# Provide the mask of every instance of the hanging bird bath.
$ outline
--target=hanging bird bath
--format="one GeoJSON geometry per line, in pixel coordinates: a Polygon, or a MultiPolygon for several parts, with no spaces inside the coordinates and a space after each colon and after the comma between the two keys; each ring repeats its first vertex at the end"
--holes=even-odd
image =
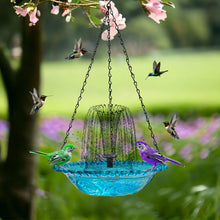
{"type": "Polygon", "coordinates": [[[148,163],[144,161],[113,161],[113,168],[107,168],[107,161],[90,161],[88,162],[70,162],[63,165],[57,166],[53,166],[53,169],[57,171],[63,172],[76,187],[83,192],[90,195],[97,196],[120,196],[132,194],[137,192],[144,188],[152,179],[157,172],[167,169],[169,167],[165,164],[159,164],[155,167],[148,163]],[[88,166],[90,168],[85,168],[88,166]]]}
{"type": "Polygon", "coordinates": [[[83,141],[81,151],[81,162],[69,163],[62,165],[53,167],[54,170],[63,172],[78,189],[85,193],[95,196],[122,196],[138,192],[146,186],[152,179],[157,172],[168,168],[167,164],[159,164],[155,167],[151,164],[144,161],[137,161],[137,149],[135,146],[136,140],[134,123],[129,111],[125,106],[115,105],[111,107],[104,105],[98,105],[89,109],[87,116],[85,120],[84,133],[83,141]]]}
{"type": "Polygon", "coordinates": [[[95,196],[120,196],[132,194],[137,192],[144,188],[152,179],[158,171],[166,170],[169,167],[165,164],[159,164],[155,166],[144,161],[138,161],[140,157],[135,145],[136,141],[134,122],[127,107],[119,105],[113,105],[112,102],[111,47],[110,40],[110,24],[109,17],[110,13],[113,18],[120,42],[124,52],[130,73],[148,125],[155,148],[159,151],[157,144],[148,116],[145,106],[136,82],[134,73],[132,72],[132,68],[129,62],[129,58],[116,21],[112,12],[110,0],[107,5],[108,10],[106,14],[106,22],[103,22],[95,48],[91,58],[91,62],[88,68],[71,120],[62,147],[67,143],[67,139],[70,133],[71,128],[86,86],[88,77],[94,61],[95,55],[104,29],[104,25],[107,21],[108,27],[108,89],[109,103],[106,105],[99,105],[91,107],[88,112],[85,120],[84,131],[81,150],[81,162],[71,162],[61,165],[52,166],[54,170],[64,173],[78,189],[87,194],[95,196]]]}

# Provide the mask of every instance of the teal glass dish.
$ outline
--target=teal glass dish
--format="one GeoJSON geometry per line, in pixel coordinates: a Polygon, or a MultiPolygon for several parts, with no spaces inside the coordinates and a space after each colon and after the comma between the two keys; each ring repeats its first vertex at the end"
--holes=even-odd
{"type": "Polygon", "coordinates": [[[113,161],[113,167],[107,167],[107,161],[83,161],[81,162],[71,162],[61,165],[57,165],[53,166],[54,170],[64,173],[69,179],[78,189],[87,194],[95,196],[122,196],[132,194],[137,192],[144,188],[153,178],[158,171],[163,171],[169,167],[165,164],[159,164],[155,167],[151,164],[144,161],[113,161]]]}

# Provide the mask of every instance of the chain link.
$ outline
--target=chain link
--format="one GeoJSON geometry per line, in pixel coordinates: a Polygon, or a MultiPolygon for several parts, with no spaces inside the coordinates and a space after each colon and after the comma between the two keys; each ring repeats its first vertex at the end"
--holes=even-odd
{"type": "Polygon", "coordinates": [[[111,0],[107,3],[107,9],[108,9],[106,13],[107,23],[108,27],[107,28],[108,35],[107,33],[108,45],[108,76],[109,92],[109,106],[111,110],[112,107],[112,82],[111,77],[112,79],[111,69],[112,71],[111,62],[111,50],[110,33],[110,17],[109,19],[110,14],[111,4],[111,0]]]}
{"type": "Polygon", "coordinates": [[[80,91],[80,94],[77,100],[73,114],[69,123],[68,129],[67,129],[65,138],[64,139],[63,144],[61,148],[62,149],[65,145],[67,142],[68,136],[69,138],[71,127],[72,129],[72,124],[75,118],[75,116],[77,112],[77,110],[79,106],[79,104],[82,98],[82,96],[84,92],[87,82],[87,80],[89,76],[90,71],[94,62],[94,60],[97,50],[98,47],[100,42],[102,31],[103,33],[104,26],[104,22],[101,26],[99,35],[97,40],[96,45],[91,58],[91,61],[84,79],[82,87],[80,91]]]}
{"type": "Polygon", "coordinates": [[[111,69],[112,71],[111,62],[111,50],[110,33],[110,16],[111,4],[111,0],[109,0],[109,1],[106,6],[107,6],[106,19],[107,17],[107,29],[108,35],[107,33],[108,45],[108,81],[109,89],[108,87],[109,93],[109,103],[110,117],[110,129],[111,147],[111,153],[115,153],[115,146],[113,146],[114,141],[113,140],[113,123],[114,123],[113,119],[113,115],[112,106],[113,108],[112,101],[112,78],[111,69]]]}
{"type": "Polygon", "coordinates": [[[115,27],[118,32],[118,36],[120,40],[120,43],[123,49],[123,52],[126,58],[126,60],[130,74],[137,92],[139,99],[141,103],[142,108],[146,119],[146,121],[148,125],[149,131],[150,129],[152,141],[154,145],[158,152],[160,152],[158,146],[155,136],[153,132],[153,130],[149,119],[148,114],[145,107],[142,96],[141,97],[140,90],[138,88],[137,82],[135,78],[135,76],[133,72],[132,67],[130,64],[129,57],[126,49],[120,32],[118,27],[117,22],[114,16],[112,9],[111,10],[111,14],[113,18],[114,24],[115,22],[115,27]]]}

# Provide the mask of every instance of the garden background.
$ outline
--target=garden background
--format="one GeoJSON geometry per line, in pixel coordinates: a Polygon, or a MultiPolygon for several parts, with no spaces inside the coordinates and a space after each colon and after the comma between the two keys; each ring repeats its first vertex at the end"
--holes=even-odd
{"type": "MultiPolygon", "coordinates": [[[[115,4],[126,19],[127,28],[121,31],[139,87],[147,109],[150,114],[150,119],[162,153],[185,164],[185,169],[168,163],[169,169],[157,174],[151,183],[141,191],[133,195],[122,197],[109,198],[88,196],[77,190],[65,176],[52,170],[45,158],[39,157],[37,170],[35,195],[36,219],[75,219],[79,220],[92,219],[150,219],[154,220],[165,219],[220,219],[220,150],[219,146],[220,136],[220,61],[220,21],[219,17],[220,9],[220,4],[218,0],[209,1],[203,0],[180,0],[175,2],[176,9],[166,7],[168,18],[159,25],[148,18],[137,1],[123,1],[115,0],[115,4]],[[172,139],[165,131],[162,122],[169,119],[173,112],[178,113],[180,119],[177,123],[177,131],[181,139],[177,140],[172,139]],[[160,77],[145,79],[148,73],[152,71],[152,64],[154,60],[161,61],[161,68],[169,71],[160,77]]],[[[40,93],[46,95],[53,95],[47,99],[45,104],[38,114],[37,144],[40,150],[47,152],[56,150],[61,144],[80,91],[90,60],[91,54],[86,54],[83,58],[69,61],[63,59],[72,51],[75,39],[82,38],[84,47],[92,52],[100,29],[90,27],[87,19],[80,10],[75,11],[75,22],[66,23],[64,18],[50,14],[51,4],[47,3],[41,10],[42,44],[43,61],[41,67],[41,80],[40,93]]],[[[137,140],[144,140],[151,144],[150,136],[138,98],[127,68],[124,56],[117,37],[111,42],[112,46],[113,103],[124,105],[130,108],[135,121],[137,140]]],[[[106,42],[101,42],[88,82],[70,137],[70,142],[80,146],[80,131],[83,127],[83,119],[90,106],[108,102],[107,67],[107,49],[106,42]]],[[[21,43],[21,28],[22,18],[17,17],[12,6],[8,1],[1,1],[0,27],[1,31],[0,40],[4,52],[14,68],[19,67],[21,43]]],[[[7,155],[7,144],[9,129],[7,97],[2,79],[0,74],[0,134],[1,160],[4,161],[7,155]]],[[[72,161],[79,161],[79,150],[73,153],[72,161]]],[[[31,108],[31,97],[28,93],[27,106],[31,108]]],[[[34,157],[28,153],[25,157],[34,157]]]]}

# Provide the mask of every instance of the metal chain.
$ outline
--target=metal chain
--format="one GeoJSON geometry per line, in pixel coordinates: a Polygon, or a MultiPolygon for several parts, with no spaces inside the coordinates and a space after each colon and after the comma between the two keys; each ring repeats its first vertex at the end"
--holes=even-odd
{"type": "Polygon", "coordinates": [[[112,70],[111,63],[111,50],[110,33],[110,20],[109,15],[110,17],[110,10],[111,6],[110,2],[112,1],[109,1],[107,5],[107,9],[108,9],[106,13],[107,21],[108,29],[107,27],[108,35],[107,33],[108,45],[108,76],[109,80],[108,78],[109,90],[109,106],[111,109],[112,105],[112,84],[111,77],[112,79],[111,68],[112,70]]]}
{"type": "Polygon", "coordinates": [[[104,26],[104,22],[101,26],[99,35],[97,40],[96,45],[91,58],[91,61],[84,79],[82,87],[80,91],[80,94],[77,100],[73,114],[69,123],[68,129],[67,129],[65,138],[64,139],[63,144],[61,148],[62,149],[65,145],[67,142],[68,136],[69,138],[71,127],[72,129],[72,124],[75,118],[75,116],[77,112],[77,110],[79,106],[79,104],[82,98],[82,96],[84,92],[85,87],[87,83],[87,80],[89,76],[90,71],[94,62],[94,60],[97,50],[98,47],[100,42],[102,31],[103,33],[104,26]]]}
{"type": "Polygon", "coordinates": [[[132,65],[131,67],[127,51],[124,44],[121,34],[118,27],[117,22],[113,13],[112,8],[111,10],[111,14],[113,18],[114,24],[115,22],[115,27],[118,32],[118,36],[120,40],[120,43],[123,49],[124,55],[125,53],[126,60],[131,76],[132,79],[141,104],[146,120],[149,129],[151,133],[151,137],[154,145],[158,152],[160,152],[158,146],[155,136],[153,132],[153,131],[145,106],[143,102],[143,99],[138,88],[137,82],[135,78],[135,76],[132,70],[132,65]]]}
{"type": "Polygon", "coordinates": [[[110,16],[111,4],[111,0],[109,0],[109,1],[106,6],[107,6],[106,19],[107,17],[107,32],[108,32],[107,36],[108,42],[108,81],[109,89],[108,87],[109,93],[109,101],[110,119],[110,129],[111,147],[111,152],[114,153],[115,151],[115,149],[113,145],[113,117],[112,106],[113,108],[112,101],[112,78],[111,69],[112,71],[111,62],[111,50],[110,33],[110,16]]]}

